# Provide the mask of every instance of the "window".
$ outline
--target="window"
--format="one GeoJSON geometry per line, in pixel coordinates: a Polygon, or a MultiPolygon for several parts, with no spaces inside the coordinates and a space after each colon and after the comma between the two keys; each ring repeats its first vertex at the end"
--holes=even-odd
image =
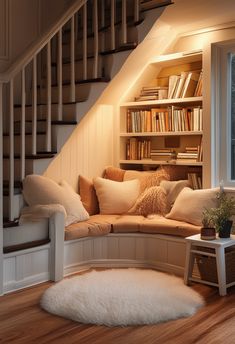
{"type": "MultiPolygon", "coordinates": [[[[215,124],[214,128],[215,144],[214,157],[213,157],[215,172],[214,185],[218,185],[223,180],[224,185],[235,187],[235,41],[232,45],[230,41],[230,44],[223,43],[225,44],[215,45],[214,54],[212,54],[212,66],[215,66],[214,71],[212,68],[212,99],[214,99],[214,104],[215,124]]],[[[213,112],[212,114],[212,126],[213,124],[213,112]]]]}

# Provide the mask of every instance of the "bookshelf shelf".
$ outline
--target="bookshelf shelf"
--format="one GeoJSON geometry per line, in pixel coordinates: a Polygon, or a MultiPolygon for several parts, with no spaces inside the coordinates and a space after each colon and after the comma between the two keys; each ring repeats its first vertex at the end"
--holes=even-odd
{"type": "Polygon", "coordinates": [[[203,162],[189,161],[176,161],[178,160],[170,161],[153,160],[149,159],[133,160],[124,160],[126,159],[118,161],[120,164],[124,164],[131,165],[129,164],[140,165],[169,165],[192,166],[203,166],[203,162]]]}
{"type": "Polygon", "coordinates": [[[169,99],[155,100],[143,101],[139,101],[127,102],[122,104],[121,107],[144,107],[148,106],[167,105],[171,105],[176,104],[183,105],[190,104],[194,104],[198,103],[198,104],[202,103],[202,97],[189,97],[187,98],[183,98],[169,99]]]}
{"type": "Polygon", "coordinates": [[[169,136],[198,136],[203,135],[203,132],[201,131],[176,131],[174,132],[132,132],[126,132],[120,133],[120,137],[148,137],[164,136],[162,137],[169,136]]]}

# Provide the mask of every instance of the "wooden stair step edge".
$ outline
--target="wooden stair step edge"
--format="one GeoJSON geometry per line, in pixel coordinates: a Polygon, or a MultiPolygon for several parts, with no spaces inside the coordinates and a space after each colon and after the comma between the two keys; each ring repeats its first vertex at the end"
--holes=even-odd
{"type": "Polygon", "coordinates": [[[148,0],[146,1],[142,1],[141,4],[141,12],[144,12],[152,10],[158,8],[169,6],[174,4],[174,2],[170,0],[157,0],[159,1],[152,0],[148,0]]]}
{"type": "Polygon", "coordinates": [[[19,244],[3,248],[3,252],[4,254],[9,253],[16,251],[27,249],[35,247],[44,245],[50,243],[50,239],[45,239],[41,240],[37,240],[30,242],[19,244]]]}
{"type": "Polygon", "coordinates": [[[15,219],[11,221],[7,219],[3,218],[3,228],[10,228],[19,226],[19,218],[15,219]]]}
{"type": "MultiPolygon", "coordinates": [[[[58,152],[39,152],[35,155],[31,154],[30,155],[26,155],[25,158],[25,159],[29,159],[33,160],[33,159],[37,160],[38,159],[53,158],[57,153],[58,152]]],[[[15,155],[14,157],[15,159],[19,159],[22,157],[19,155],[15,155]]],[[[9,159],[9,155],[3,155],[4,160],[5,159],[9,159]]]]}

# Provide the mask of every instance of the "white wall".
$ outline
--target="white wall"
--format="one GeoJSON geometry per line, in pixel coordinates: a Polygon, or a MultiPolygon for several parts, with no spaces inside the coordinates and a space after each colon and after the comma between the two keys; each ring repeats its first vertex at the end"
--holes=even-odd
{"type": "Polygon", "coordinates": [[[205,177],[205,186],[210,186],[211,180],[211,156],[213,140],[211,133],[210,83],[211,79],[210,70],[210,43],[220,40],[235,38],[235,33],[234,29],[221,29],[205,34],[197,33],[184,38],[176,39],[185,32],[217,25],[234,20],[233,16],[235,8],[235,4],[234,0],[225,0],[222,2],[219,0],[201,0],[197,1],[191,0],[175,0],[175,4],[168,7],[154,26],[146,38],[129,57],[121,70],[104,92],[98,102],[101,106],[95,105],[79,125],[72,136],[65,145],[63,150],[47,169],[45,175],[57,180],[65,178],[76,188],[78,176],[80,173],[90,177],[100,174],[104,167],[108,164],[118,165],[118,103],[128,97],[129,91],[137,81],[141,80],[140,76],[151,58],[164,53],[201,48],[204,50],[204,66],[206,70],[204,74],[206,81],[205,94],[205,122],[206,151],[204,151],[204,156],[206,161],[205,170],[207,171],[205,177]],[[113,119],[113,127],[110,121],[107,126],[104,121],[102,130],[103,136],[98,139],[93,139],[93,133],[96,127],[94,119],[98,117],[102,105],[110,104],[114,110],[110,114],[113,119]],[[113,144],[109,141],[109,146],[106,145],[110,130],[113,130],[113,144]],[[110,148],[111,143],[112,145],[112,151],[110,148]],[[89,155],[89,158],[83,159],[89,155]],[[105,155],[105,159],[101,156],[105,155]]]}

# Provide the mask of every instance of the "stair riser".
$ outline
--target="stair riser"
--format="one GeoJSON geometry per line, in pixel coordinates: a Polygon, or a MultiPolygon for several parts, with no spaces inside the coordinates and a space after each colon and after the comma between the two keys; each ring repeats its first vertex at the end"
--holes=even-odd
{"type": "MultiPolygon", "coordinates": [[[[78,61],[75,65],[75,79],[78,80],[82,80],[84,79],[83,72],[83,63],[82,61],[78,61]]],[[[88,59],[87,64],[87,77],[88,79],[92,79],[94,77],[93,68],[94,59],[88,59]]],[[[63,65],[63,81],[67,81],[70,80],[70,75],[71,65],[68,63],[63,65]]],[[[98,76],[102,77],[102,71],[101,58],[99,61],[98,72],[98,76]]],[[[56,69],[56,67],[53,68],[56,69]]]]}
{"type": "MultiPolygon", "coordinates": [[[[76,85],[75,88],[75,97],[76,101],[85,101],[87,98],[89,94],[89,90],[90,86],[89,84],[83,84],[81,85],[76,85]]],[[[67,86],[63,86],[63,102],[69,102],[72,100],[71,97],[71,87],[66,85],[67,86]]],[[[45,89],[43,89],[38,91],[38,96],[42,103],[47,102],[47,90],[45,89]]],[[[52,87],[51,98],[53,103],[54,102],[58,102],[58,88],[56,87],[52,87]]]]}
{"type": "MultiPolygon", "coordinates": [[[[62,112],[63,116],[63,120],[68,120],[68,121],[77,119],[76,118],[76,104],[63,104],[63,110],[62,112]]],[[[47,106],[45,105],[39,105],[37,108],[37,118],[40,119],[46,119],[47,115],[47,106]]],[[[58,104],[52,104],[51,107],[52,116],[52,120],[58,120],[58,104]]],[[[27,106],[25,110],[25,116],[26,120],[32,120],[32,108],[31,106],[27,106]]],[[[21,108],[15,108],[14,115],[14,117],[15,121],[19,121],[22,117],[21,108]]]]}
{"type": "MultiPolygon", "coordinates": [[[[19,195],[14,195],[13,198],[13,206],[14,212],[13,214],[14,218],[18,218],[20,214],[21,209],[25,206],[25,201],[24,203],[23,197],[20,193],[19,195]]],[[[3,216],[6,218],[8,218],[9,214],[9,196],[4,196],[3,199],[3,216]]]]}
{"type": "MultiPolygon", "coordinates": [[[[52,158],[47,158],[49,159],[40,159],[38,160],[26,159],[25,164],[25,173],[26,175],[34,173],[37,174],[42,174],[46,169],[52,160],[52,158]]],[[[14,179],[16,180],[20,180],[21,178],[21,173],[20,175],[21,168],[21,164],[20,159],[15,159],[14,166],[14,179]]],[[[3,179],[5,180],[9,180],[9,161],[8,159],[4,159],[3,172],[3,179]]]]}
{"type": "MultiPolygon", "coordinates": [[[[40,152],[45,151],[45,149],[46,135],[39,135],[38,133],[37,138],[36,150],[40,152]]],[[[25,150],[26,154],[32,154],[32,136],[30,135],[26,135],[25,138],[25,150]]],[[[20,154],[21,148],[21,137],[19,136],[15,136],[14,141],[14,150],[15,154],[20,154]]],[[[3,141],[4,154],[9,155],[9,138],[8,136],[4,136],[3,141]]]]}

